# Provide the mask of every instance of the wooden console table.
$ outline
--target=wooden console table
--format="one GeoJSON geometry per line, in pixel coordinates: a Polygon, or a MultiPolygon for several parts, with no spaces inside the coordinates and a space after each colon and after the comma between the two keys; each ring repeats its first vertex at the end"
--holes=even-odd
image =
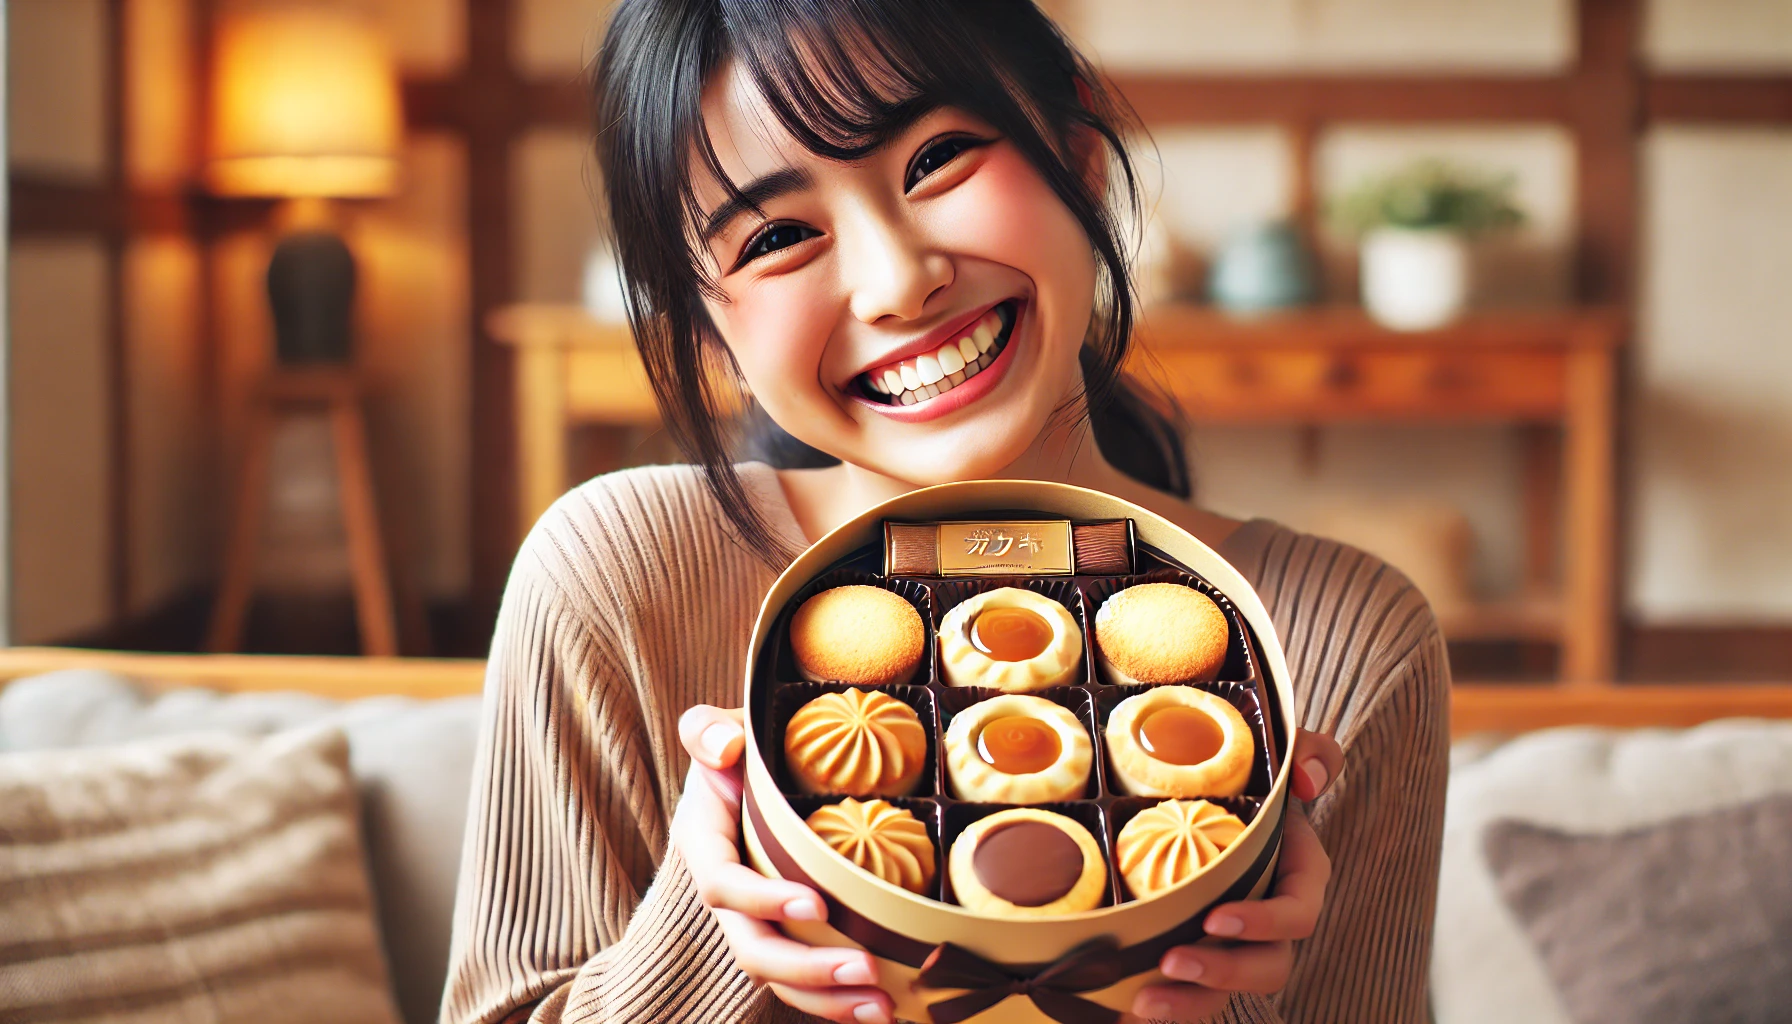
{"type": "MultiPolygon", "coordinates": [[[[1450,616],[1443,624],[1451,637],[1540,639],[1560,644],[1561,677],[1573,685],[1597,685],[1613,679],[1616,630],[1614,489],[1616,358],[1625,334],[1625,318],[1611,310],[1480,313],[1438,331],[1399,334],[1379,327],[1353,308],[1320,309],[1248,319],[1234,319],[1205,308],[1170,306],[1147,310],[1139,334],[1163,381],[1196,423],[1325,424],[1354,422],[1437,423],[1488,422],[1514,424],[1525,430],[1526,571],[1522,598],[1450,616]]],[[[656,424],[659,416],[626,327],[598,323],[576,307],[518,306],[498,311],[488,326],[494,337],[516,348],[521,521],[530,524],[567,488],[566,429],[573,424],[626,428],[656,424]]]]}

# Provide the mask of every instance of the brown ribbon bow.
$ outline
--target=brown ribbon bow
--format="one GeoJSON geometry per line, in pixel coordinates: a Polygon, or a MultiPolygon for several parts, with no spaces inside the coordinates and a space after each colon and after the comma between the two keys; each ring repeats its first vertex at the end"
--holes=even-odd
{"type": "Polygon", "coordinates": [[[1016,973],[1016,969],[995,964],[951,942],[936,946],[921,966],[918,981],[928,988],[971,990],[961,995],[928,1004],[928,1011],[933,1024],[957,1024],[1014,995],[1027,995],[1039,1010],[1061,1024],[1117,1024],[1121,1013],[1083,998],[1078,993],[1109,987],[1134,972],[1123,966],[1117,945],[1110,939],[1098,939],[1080,946],[1033,974],[1016,973]]]}

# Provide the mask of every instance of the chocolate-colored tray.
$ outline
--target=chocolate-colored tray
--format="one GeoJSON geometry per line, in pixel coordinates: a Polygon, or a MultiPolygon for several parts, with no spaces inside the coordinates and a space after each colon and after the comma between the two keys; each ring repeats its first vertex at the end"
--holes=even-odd
{"type": "Polygon", "coordinates": [[[803,682],[789,650],[788,624],[795,611],[811,595],[842,585],[867,584],[895,592],[915,606],[927,628],[924,675],[905,685],[860,687],[883,691],[915,708],[928,737],[927,762],[915,794],[890,800],[926,823],[938,859],[930,898],[956,904],[946,870],[948,852],[960,833],[977,819],[1011,806],[1033,806],[1065,814],[1089,828],[1104,853],[1110,886],[1102,907],[1131,901],[1113,860],[1117,832],[1138,812],[1162,799],[1129,796],[1111,787],[1104,731],[1108,716],[1122,700],[1152,687],[1110,684],[1100,676],[1094,653],[1093,618],[1102,601],[1128,586],[1152,582],[1180,582],[1213,598],[1231,625],[1227,655],[1215,682],[1188,684],[1222,697],[1238,709],[1251,729],[1256,747],[1252,772],[1241,797],[1205,797],[1251,823],[1270,792],[1286,732],[1268,688],[1257,637],[1226,596],[1168,556],[1141,542],[1135,545],[1134,574],[1122,576],[986,577],[922,578],[881,576],[882,552],[877,544],[863,547],[814,578],[781,610],[756,663],[752,713],[763,756],[791,807],[801,818],[845,796],[804,794],[793,784],[783,760],[784,728],[794,710],[819,694],[855,688],[847,684],[803,682]],[[951,794],[941,750],[946,729],[954,715],[1003,691],[945,685],[937,642],[939,623],[948,610],[977,593],[1005,586],[1034,590],[1068,607],[1084,637],[1083,665],[1075,683],[1032,692],[1069,708],[1090,734],[1094,752],[1089,789],[1083,799],[1030,805],[962,801],[951,794]]]}

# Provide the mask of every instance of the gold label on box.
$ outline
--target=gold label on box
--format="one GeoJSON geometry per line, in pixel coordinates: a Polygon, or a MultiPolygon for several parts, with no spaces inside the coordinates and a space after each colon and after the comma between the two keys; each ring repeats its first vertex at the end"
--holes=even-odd
{"type": "Polygon", "coordinates": [[[941,576],[975,575],[1071,575],[1074,570],[1071,523],[1067,520],[1043,521],[939,522],[937,535],[938,571],[941,576]]]}

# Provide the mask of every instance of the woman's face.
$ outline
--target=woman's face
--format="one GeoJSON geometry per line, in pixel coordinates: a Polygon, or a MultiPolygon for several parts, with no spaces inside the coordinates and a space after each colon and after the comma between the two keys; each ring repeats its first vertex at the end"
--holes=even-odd
{"type": "Polygon", "coordinates": [[[1055,412],[1082,384],[1077,354],[1091,319],[1097,269],[1087,235],[1024,155],[976,119],[951,107],[932,111],[860,163],[839,163],[815,156],[784,132],[746,76],[725,67],[704,95],[703,112],[713,146],[727,175],[759,208],[729,209],[724,190],[712,180],[698,191],[707,222],[698,227],[723,298],[707,300],[708,311],[760,404],[792,436],[850,463],[917,485],[995,475],[1027,451],[1055,412]]]}

